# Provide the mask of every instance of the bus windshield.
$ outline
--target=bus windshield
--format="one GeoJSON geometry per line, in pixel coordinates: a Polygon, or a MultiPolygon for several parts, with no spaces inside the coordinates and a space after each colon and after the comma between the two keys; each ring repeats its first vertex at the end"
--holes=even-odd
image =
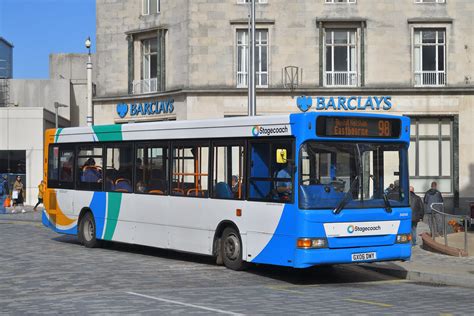
{"type": "Polygon", "coordinates": [[[301,145],[300,158],[301,163],[299,185],[299,204],[301,209],[335,209],[344,205],[344,209],[365,208],[386,208],[408,206],[408,173],[406,160],[408,147],[404,144],[339,142],[319,142],[311,141],[301,145]]]}

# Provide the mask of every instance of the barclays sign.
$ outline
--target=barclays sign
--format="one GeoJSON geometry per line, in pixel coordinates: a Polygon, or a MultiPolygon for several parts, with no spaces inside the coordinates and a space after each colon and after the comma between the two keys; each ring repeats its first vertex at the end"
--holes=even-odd
{"type": "Polygon", "coordinates": [[[317,111],[321,111],[334,110],[338,111],[371,110],[381,110],[386,111],[392,109],[392,103],[391,96],[367,96],[369,97],[353,96],[345,97],[341,96],[335,97],[319,97],[301,96],[297,98],[297,107],[303,112],[305,112],[312,108],[317,111]]]}
{"type": "Polygon", "coordinates": [[[174,99],[170,99],[165,101],[157,101],[142,103],[133,103],[129,104],[125,103],[121,103],[117,104],[116,109],[117,113],[120,118],[125,118],[129,113],[131,117],[165,114],[170,114],[174,112],[174,99]]]}

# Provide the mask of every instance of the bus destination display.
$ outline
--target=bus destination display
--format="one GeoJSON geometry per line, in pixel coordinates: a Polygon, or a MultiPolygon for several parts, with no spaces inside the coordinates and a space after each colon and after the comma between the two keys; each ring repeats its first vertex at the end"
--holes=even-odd
{"type": "Polygon", "coordinates": [[[380,138],[392,138],[400,136],[400,120],[394,119],[379,118],[335,117],[319,117],[317,120],[317,127],[316,131],[318,136],[329,137],[357,137],[380,138]]]}

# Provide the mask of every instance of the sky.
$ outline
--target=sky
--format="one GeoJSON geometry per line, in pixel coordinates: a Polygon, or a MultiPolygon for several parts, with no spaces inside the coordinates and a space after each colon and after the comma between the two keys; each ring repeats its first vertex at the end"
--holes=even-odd
{"type": "Polygon", "coordinates": [[[49,53],[87,53],[84,43],[89,35],[92,41],[92,52],[95,52],[96,15],[95,8],[95,0],[0,0],[0,36],[14,45],[13,54],[13,78],[20,79],[30,79],[49,78],[49,53]]]}

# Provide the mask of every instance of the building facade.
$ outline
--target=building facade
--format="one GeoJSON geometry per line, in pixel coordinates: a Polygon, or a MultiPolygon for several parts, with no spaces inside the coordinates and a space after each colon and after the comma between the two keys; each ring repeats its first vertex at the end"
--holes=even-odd
{"type": "MultiPolygon", "coordinates": [[[[447,211],[467,212],[468,203],[474,200],[474,97],[473,30],[474,2],[470,0],[307,0],[294,1],[273,0],[257,0],[256,47],[257,115],[270,115],[297,112],[301,109],[312,111],[367,111],[410,116],[412,120],[412,144],[410,148],[410,182],[420,194],[428,189],[431,181],[437,181],[445,197],[447,211]]],[[[161,120],[180,120],[238,116],[247,114],[248,45],[248,5],[246,0],[141,0],[97,0],[97,94],[94,100],[95,124],[106,124],[161,120]]]]}
{"type": "Polygon", "coordinates": [[[13,44],[8,41],[2,37],[0,37],[0,79],[5,79],[12,78],[13,76],[13,44]]]}
{"type": "Polygon", "coordinates": [[[4,104],[0,105],[0,175],[8,175],[10,190],[17,175],[21,175],[25,188],[25,204],[34,205],[37,200],[37,186],[43,178],[44,134],[46,129],[55,128],[56,118],[55,102],[63,106],[58,108],[58,127],[80,126],[86,124],[86,91],[86,69],[87,55],[75,54],[56,54],[50,56],[50,78],[30,80],[26,79],[4,79],[4,83],[8,88],[8,93],[0,89],[0,99],[6,100],[4,104]]]}

